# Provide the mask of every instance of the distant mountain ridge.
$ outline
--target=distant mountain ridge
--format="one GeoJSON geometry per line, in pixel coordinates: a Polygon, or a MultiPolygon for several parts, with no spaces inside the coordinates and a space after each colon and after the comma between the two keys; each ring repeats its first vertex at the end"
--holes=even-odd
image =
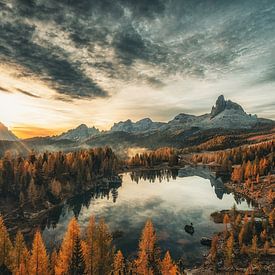
{"type": "Polygon", "coordinates": [[[9,130],[5,125],[0,122],[0,140],[11,141],[19,141],[18,137],[12,133],[13,132],[9,130]]]}
{"type": "Polygon", "coordinates": [[[182,113],[178,115],[173,119],[167,123],[161,122],[153,122],[151,119],[147,118],[140,120],[134,123],[129,119],[123,122],[115,123],[109,132],[115,132],[119,131],[131,133],[142,133],[160,131],[167,131],[186,130],[191,128],[208,129],[214,129],[218,128],[227,129],[251,129],[260,124],[275,123],[271,120],[258,118],[256,115],[247,114],[244,110],[241,105],[230,100],[225,100],[224,96],[220,95],[217,100],[210,113],[198,116],[182,113]]]}
{"type": "Polygon", "coordinates": [[[66,132],[65,132],[58,136],[54,137],[55,140],[66,140],[80,141],[84,141],[96,135],[100,134],[100,131],[96,128],[94,127],[88,128],[88,126],[84,124],[82,124],[80,125],[74,129],[69,130],[66,132]]]}
{"type": "Polygon", "coordinates": [[[114,132],[121,131],[132,133],[139,132],[152,131],[157,130],[161,127],[165,125],[167,123],[159,122],[154,122],[149,118],[145,118],[133,123],[130,119],[129,119],[123,122],[124,121],[119,122],[114,124],[110,130],[110,132],[114,132]]]}
{"type": "MultiPolygon", "coordinates": [[[[154,122],[149,118],[145,118],[135,122],[131,121],[130,119],[116,123],[107,131],[100,131],[99,129],[82,124],[75,128],[67,131],[58,136],[36,139],[38,138],[28,139],[34,143],[39,141],[39,144],[43,144],[43,140],[47,143],[57,143],[61,145],[62,141],[78,143],[80,144],[85,143],[89,145],[97,144],[102,146],[121,141],[138,144],[141,143],[146,143],[146,139],[152,142],[159,142],[165,144],[177,135],[180,143],[187,137],[194,135],[198,135],[201,130],[205,135],[207,131],[215,133],[217,131],[221,133],[231,131],[251,130],[263,127],[275,127],[275,121],[267,119],[259,118],[255,115],[251,115],[246,113],[241,105],[230,100],[225,100],[224,96],[220,95],[217,99],[215,105],[212,107],[211,112],[199,116],[181,113],[168,122],[154,122]]],[[[1,123],[0,125],[0,140],[11,140],[16,141],[19,139],[1,123]]]]}

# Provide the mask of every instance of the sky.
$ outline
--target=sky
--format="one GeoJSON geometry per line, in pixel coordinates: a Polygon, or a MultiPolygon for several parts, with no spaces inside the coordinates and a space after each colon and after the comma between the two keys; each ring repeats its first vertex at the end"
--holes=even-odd
{"type": "Polygon", "coordinates": [[[269,0],[119,0],[0,0],[0,121],[20,137],[42,136],[57,134],[83,123],[106,130],[115,122],[128,119],[135,121],[148,116],[155,121],[168,121],[180,113],[201,114],[209,112],[219,94],[223,94],[226,98],[241,104],[247,112],[275,120],[275,1],[269,0]]]}

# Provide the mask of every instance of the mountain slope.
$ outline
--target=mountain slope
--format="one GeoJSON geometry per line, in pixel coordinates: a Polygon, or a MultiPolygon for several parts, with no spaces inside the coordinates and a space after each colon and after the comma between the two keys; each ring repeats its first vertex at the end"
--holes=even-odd
{"type": "Polygon", "coordinates": [[[96,135],[100,134],[100,131],[94,127],[88,128],[87,125],[83,124],[80,125],[74,129],[69,130],[66,132],[56,137],[53,138],[56,140],[65,140],[80,141],[84,141],[96,135]]]}
{"type": "Polygon", "coordinates": [[[8,129],[5,125],[0,122],[0,140],[11,141],[19,141],[19,139],[9,130],[8,129]]]}

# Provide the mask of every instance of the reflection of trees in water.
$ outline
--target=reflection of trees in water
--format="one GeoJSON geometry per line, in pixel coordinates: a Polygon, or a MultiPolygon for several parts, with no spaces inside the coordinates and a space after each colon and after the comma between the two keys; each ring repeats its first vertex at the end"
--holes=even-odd
{"type": "Polygon", "coordinates": [[[78,217],[81,211],[82,207],[90,208],[89,207],[90,205],[93,200],[106,198],[109,200],[111,197],[114,203],[115,203],[118,197],[118,190],[119,186],[115,187],[105,188],[99,187],[95,188],[83,194],[79,195],[76,196],[70,199],[64,204],[51,210],[46,220],[43,220],[45,221],[41,223],[43,229],[47,226],[48,228],[53,227],[54,229],[59,222],[61,216],[66,216],[68,212],[72,211],[75,217],[78,217]]]}
{"type": "Polygon", "coordinates": [[[258,207],[257,203],[254,202],[254,201],[247,197],[243,197],[242,195],[235,193],[234,194],[234,198],[237,204],[241,204],[242,202],[246,202],[249,208],[250,207],[258,207]]]}
{"type": "Polygon", "coordinates": [[[146,180],[153,183],[157,180],[159,181],[157,182],[162,182],[163,180],[168,181],[172,178],[172,179],[176,179],[176,178],[178,175],[178,169],[163,169],[161,170],[148,170],[138,171],[134,171],[130,173],[131,180],[137,183],[139,183],[140,180],[146,180]]]}

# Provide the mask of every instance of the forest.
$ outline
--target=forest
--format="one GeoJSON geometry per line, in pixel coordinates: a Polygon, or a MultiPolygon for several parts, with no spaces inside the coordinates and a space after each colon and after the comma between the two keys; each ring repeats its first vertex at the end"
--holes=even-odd
{"type": "Polygon", "coordinates": [[[42,154],[38,153],[32,152],[26,157],[18,156],[15,157],[7,152],[4,157],[0,160],[0,193],[2,197],[9,196],[13,196],[22,205],[28,202],[35,204],[36,200],[53,200],[53,198],[59,200],[68,193],[73,194],[92,187],[95,183],[96,178],[104,176],[109,177],[115,174],[118,166],[118,160],[114,153],[109,147],[104,148],[99,148],[66,153],[62,152],[46,152],[42,154]]]}
{"type": "Polygon", "coordinates": [[[112,235],[108,227],[102,219],[97,222],[92,215],[87,226],[84,230],[81,230],[76,218],[72,218],[68,225],[67,230],[62,241],[61,245],[52,251],[47,251],[41,235],[40,231],[36,232],[30,249],[26,246],[22,233],[18,232],[14,240],[12,242],[4,223],[3,219],[0,215],[0,274],[41,275],[73,275],[92,274],[96,275],[109,274],[119,275],[124,274],[159,274],[168,275],[179,274],[180,269],[172,259],[168,250],[163,256],[160,249],[157,244],[157,236],[151,219],[147,221],[141,234],[136,258],[132,259],[125,259],[121,250],[116,250],[113,244],[112,235]]]}

